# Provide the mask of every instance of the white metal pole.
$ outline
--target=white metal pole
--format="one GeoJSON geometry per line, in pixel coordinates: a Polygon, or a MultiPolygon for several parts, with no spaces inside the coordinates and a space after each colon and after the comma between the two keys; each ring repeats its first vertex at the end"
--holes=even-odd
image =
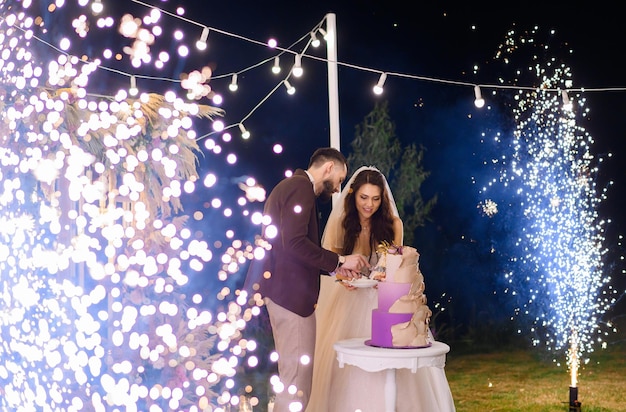
{"type": "MultiPolygon", "coordinates": [[[[341,150],[340,141],[339,106],[338,81],[337,37],[336,26],[336,17],[334,13],[328,13],[326,16],[326,40],[327,56],[328,78],[329,113],[330,147],[336,148],[337,150],[341,150]]],[[[333,208],[336,207],[339,199],[339,194],[334,194],[332,201],[333,208]]]]}
{"type": "Polygon", "coordinates": [[[329,107],[330,135],[330,146],[340,150],[339,107],[338,85],[337,44],[336,17],[334,13],[328,13],[326,16],[327,52],[329,107]]]}

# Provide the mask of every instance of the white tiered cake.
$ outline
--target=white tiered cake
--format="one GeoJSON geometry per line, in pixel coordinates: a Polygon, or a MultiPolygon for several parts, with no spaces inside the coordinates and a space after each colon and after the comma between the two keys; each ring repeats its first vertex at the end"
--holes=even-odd
{"type": "Polygon", "coordinates": [[[432,338],[429,332],[429,323],[432,313],[427,304],[424,280],[418,264],[419,254],[415,248],[408,246],[392,246],[384,244],[379,247],[378,253],[379,257],[378,265],[373,269],[370,277],[379,281],[378,286],[378,308],[373,310],[372,315],[371,339],[366,342],[368,345],[389,348],[418,348],[432,346],[432,338]]]}

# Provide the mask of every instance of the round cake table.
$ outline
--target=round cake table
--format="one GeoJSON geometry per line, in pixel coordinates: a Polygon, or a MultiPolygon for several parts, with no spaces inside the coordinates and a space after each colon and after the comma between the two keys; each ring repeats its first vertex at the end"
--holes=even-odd
{"type": "Polygon", "coordinates": [[[347,364],[355,366],[369,372],[376,372],[386,370],[386,379],[384,392],[385,396],[385,412],[395,412],[396,400],[396,387],[395,370],[403,368],[410,369],[414,374],[419,368],[428,367],[433,368],[436,378],[435,392],[440,411],[451,412],[456,411],[444,369],[446,356],[450,349],[447,344],[440,342],[434,342],[429,348],[409,349],[392,349],[375,347],[364,344],[368,338],[354,338],[336,342],[333,347],[337,353],[337,358],[340,368],[347,364]]]}

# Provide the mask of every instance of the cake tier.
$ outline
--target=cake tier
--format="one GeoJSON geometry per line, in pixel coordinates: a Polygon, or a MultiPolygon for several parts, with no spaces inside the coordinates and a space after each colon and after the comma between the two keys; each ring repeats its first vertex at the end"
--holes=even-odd
{"type": "Polygon", "coordinates": [[[378,309],[382,311],[389,311],[389,309],[399,298],[408,294],[411,287],[411,283],[396,283],[385,281],[378,283],[378,309]]]}
{"type": "Polygon", "coordinates": [[[369,345],[388,348],[394,348],[391,327],[394,325],[411,321],[412,314],[408,313],[391,313],[377,309],[372,310],[372,327],[371,340],[369,341],[369,345]]]}
{"type": "Polygon", "coordinates": [[[393,282],[393,274],[398,270],[401,265],[403,261],[402,255],[396,255],[386,254],[384,257],[385,264],[386,280],[393,282]]]}

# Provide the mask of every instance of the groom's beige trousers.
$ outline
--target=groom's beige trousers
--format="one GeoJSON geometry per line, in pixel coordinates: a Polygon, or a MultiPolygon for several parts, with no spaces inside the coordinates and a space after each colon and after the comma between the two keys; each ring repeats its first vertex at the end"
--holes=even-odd
{"type": "Polygon", "coordinates": [[[313,360],[315,349],[315,338],[316,328],[315,313],[307,317],[302,317],[280,306],[267,297],[265,301],[268,312],[273,334],[275,346],[278,356],[278,367],[279,377],[284,386],[284,390],[276,395],[274,407],[274,412],[288,412],[294,409],[289,409],[289,403],[298,402],[302,404],[302,409],[295,409],[302,411],[306,410],[311,391],[312,382],[313,360]]]}

